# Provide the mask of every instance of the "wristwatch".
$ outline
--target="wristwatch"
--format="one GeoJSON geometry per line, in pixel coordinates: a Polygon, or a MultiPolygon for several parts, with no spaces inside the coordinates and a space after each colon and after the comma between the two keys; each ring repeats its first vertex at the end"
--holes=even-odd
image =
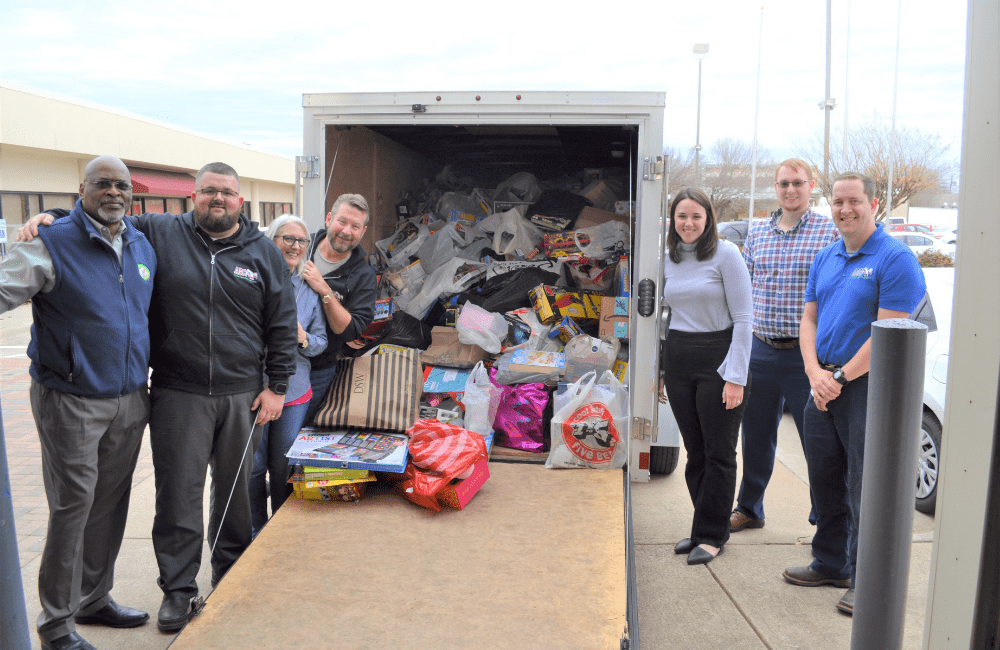
{"type": "Polygon", "coordinates": [[[322,302],[325,303],[329,303],[333,296],[332,292],[328,292],[327,294],[322,297],[322,302]]]}
{"type": "Polygon", "coordinates": [[[288,388],[288,384],[285,382],[274,382],[269,385],[269,389],[274,393],[278,395],[286,395],[288,388]]]}
{"type": "Polygon", "coordinates": [[[837,382],[843,386],[847,385],[849,380],[845,376],[842,368],[839,367],[834,370],[832,374],[832,378],[837,382]]]}

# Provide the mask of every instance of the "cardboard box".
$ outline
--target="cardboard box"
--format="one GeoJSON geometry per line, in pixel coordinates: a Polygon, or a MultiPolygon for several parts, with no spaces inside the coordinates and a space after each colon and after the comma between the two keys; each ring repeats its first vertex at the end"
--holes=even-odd
{"type": "Polygon", "coordinates": [[[629,331],[629,315],[630,299],[626,297],[602,297],[599,327],[599,338],[614,337],[621,339],[628,339],[629,331]]]}
{"type": "Polygon", "coordinates": [[[551,324],[567,316],[579,323],[593,322],[599,320],[602,294],[578,291],[572,292],[560,287],[545,285],[540,285],[531,290],[529,295],[532,305],[542,324],[551,324]]]}
{"type": "Polygon", "coordinates": [[[630,284],[631,280],[629,267],[630,263],[630,257],[623,257],[619,260],[613,287],[616,296],[621,297],[630,297],[630,284]]]}
{"type": "Polygon", "coordinates": [[[448,485],[437,494],[437,499],[440,505],[462,510],[490,477],[487,459],[482,458],[474,465],[473,473],[467,478],[448,485]]]}
{"type": "Polygon", "coordinates": [[[487,352],[477,345],[461,343],[458,338],[458,332],[454,327],[436,326],[432,330],[432,344],[420,355],[421,362],[428,365],[443,366],[454,368],[471,368],[488,356],[487,352]]]}
{"type": "Polygon", "coordinates": [[[510,372],[540,373],[548,371],[553,371],[559,374],[566,368],[566,358],[564,354],[559,352],[517,349],[513,351],[508,366],[510,372]]]}
{"type": "Polygon", "coordinates": [[[613,210],[618,197],[608,186],[606,182],[602,180],[598,180],[591,183],[582,189],[579,193],[590,200],[594,207],[604,210],[613,210]]]}
{"type": "Polygon", "coordinates": [[[575,228],[578,229],[597,226],[610,221],[618,221],[624,223],[628,223],[627,215],[620,215],[613,212],[603,210],[592,207],[585,207],[580,212],[576,221],[575,228]]]}

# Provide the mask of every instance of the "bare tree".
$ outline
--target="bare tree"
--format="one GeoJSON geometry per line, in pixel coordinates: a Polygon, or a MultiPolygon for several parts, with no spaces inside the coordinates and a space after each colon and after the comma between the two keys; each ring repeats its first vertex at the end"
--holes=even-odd
{"type": "MultiPolygon", "coordinates": [[[[750,197],[753,156],[753,143],[730,138],[724,138],[714,143],[709,149],[708,162],[704,167],[703,189],[709,194],[717,213],[719,221],[728,221],[747,211],[750,197]]],[[[758,147],[757,156],[757,191],[770,186],[774,164],[768,151],[758,147]]]]}
{"type": "Polygon", "coordinates": [[[892,209],[904,203],[917,193],[938,187],[950,177],[955,170],[955,162],[947,157],[949,147],[942,143],[939,134],[926,134],[915,128],[897,125],[894,144],[891,125],[876,113],[872,120],[859,124],[852,124],[845,151],[842,131],[831,134],[830,177],[823,178],[822,134],[804,156],[817,168],[817,180],[823,194],[830,198],[833,181],[837,175],[846,171],[859,171],[875,181],[878,202],[877,221],[886,217],[886,196],[888,168],[891,158],[893,168],[892,209]]]}
{"type": "Polygon", "coordinates": [[[669,184],[668,191],[671,195],[675,195],[681,190],[693,186],[695,182],[695,175],[693,161],[693,155],[690,151],[686,152],[669,147],[664,147],[663,152],[667,170],[669,174],[669,184]]]}

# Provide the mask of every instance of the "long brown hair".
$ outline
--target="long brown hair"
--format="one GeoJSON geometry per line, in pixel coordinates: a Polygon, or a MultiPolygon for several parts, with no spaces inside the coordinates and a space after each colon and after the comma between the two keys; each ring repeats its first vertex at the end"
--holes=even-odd
{"type": "Polygon", "coordinates": [[[718,236],[714,211],[710,198],[701,190],[696,188],[687,188],[676,195],[671,204],[669,213],[670,221],[667,237],[667,247],[670,260],[674,263],[681,262],[679,245],[682,241],[676,230],[674,219],[675,212],[680,201],[687,199],[693,200],[704,208],[706,213],[705,227],[704,231],[697,241],[695,250],[698,261],[704,261],[712,258],[716,251],[718,243],[718,236]]]}

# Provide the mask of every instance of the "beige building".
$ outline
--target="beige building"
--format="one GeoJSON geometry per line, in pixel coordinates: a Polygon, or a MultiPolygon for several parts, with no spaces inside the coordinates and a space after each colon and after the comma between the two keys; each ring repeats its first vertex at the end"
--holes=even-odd
{"type": "Polygon", "coordinates": [[[120,157],[129,167],[134,188],[132,214],[147,212],[183,213],[191,209],[195,172],[207,162],[222,161],[232,165],[241,176],[241,191],[247,216],[265,226],[276,216],[293,211],[295,186],[294,158],[240,146],[182,128],[131,114],[120,110],[0,81],[0,218],[7,220],[8,228],[17,226],[27,217],[49,208],[73,208],[87,161],[104,153],[120,157]]]}

